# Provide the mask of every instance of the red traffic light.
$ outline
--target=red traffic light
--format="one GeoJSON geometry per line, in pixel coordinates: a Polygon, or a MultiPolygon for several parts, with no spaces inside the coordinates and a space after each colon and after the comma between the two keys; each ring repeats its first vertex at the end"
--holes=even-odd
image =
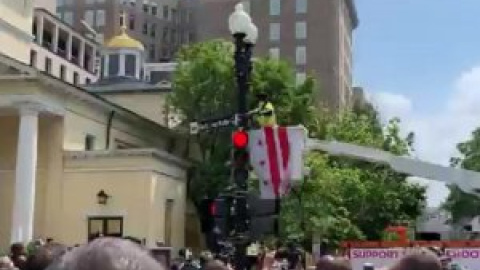
{"type": "Polygon", "coordinates": [[[249,138],[248,139],[248,134],[246,131],[240,130],[239,131],[235,131],[232,136],[232,139],[234,147],[239,148],[245,148],[247,147],[249,138]]]}
{"type": "Polygon", "coordinates": [[[217,213],[217,206],[215,201],[214,201],[210,203],[209,208],[209,213],[211,216],[215,216],[217,213]]]}

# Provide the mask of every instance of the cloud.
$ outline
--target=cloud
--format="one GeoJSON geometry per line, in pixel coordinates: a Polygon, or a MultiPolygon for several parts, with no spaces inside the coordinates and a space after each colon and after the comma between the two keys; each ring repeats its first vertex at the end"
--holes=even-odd
{"type": "Polygon", "coordinates": [[[405,116],[411,113],[412,109],[412,101],[406,97],[400,94],[396,94],[387,92],[380,92],[372,95],[370,98],[373,103],[376,104],[379,110],[386,119],[389,119],[394,117],[398,117],[405,116]]]}
{"type": "MultiPolygon", "coordinates": [[[[460,142],[468,139],[471,133],[475,128],[480,127],[480,65],[464,72],[452,83],[452,93],[446,97],[445,103],[434,112],[430,112],[427,116],[419,111],[414,109],[414,102],[405,95],[387,92],[379,92],[371,94],[371,100],[380,112],[384,121],[393,117],[399,117],[402,121],[402,128],[405,132],[412,131],[416,134],[416,154],[418,158],[431,162],[444,165],[448,165],[450,158],[457,155],[456,144],[460,142]]],[[[429,188],[428,193],[430,205],[437,205],[444,199],[448,192],[444,185],[437,182],[427,181],[418,178],[416,181],[423,183],[428,183],[429,188]]]]}

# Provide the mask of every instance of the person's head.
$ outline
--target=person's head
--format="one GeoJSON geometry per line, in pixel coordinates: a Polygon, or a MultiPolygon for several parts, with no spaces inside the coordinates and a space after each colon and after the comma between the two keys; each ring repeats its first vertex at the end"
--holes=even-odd
{"type": "Polygon", "coordinates": [[[200,255],[200,261],[201,265],[205,265],[209,262],[213,260],[213,254],[211,252],[207,251],[203,251],[200,255]]]}
{"type": "Polygon", "coordinates": [[[146,250],[134,243],[128,240],[107,237],[97,239],[87,244],[74,249],[63,256],[61,260],[50,265],[46,270],[141,270],[163,270],[163,268],[146,250]]]}
{"type": "Polygon", "coordinates": [[[316,270],[352,270],[352,268],[350,264],[347,260],[343,259],[331,259],[323,258],[318,261],[316,266],[316,270]]]}
{"type": "Polygon", "coordinates": [[[206,265],[204,269],[207,270],[227,270],[229,269],[225,263],[221,261],[217,260],[210,260],[206,265]]]}
{"type": "Polygon", "coordinates": [[[267,101],[268,99],[268,94],[264,92],[260,92],[256,94],[256,97],[258,101],[267,101]]]}
{"type": "Polygon", "coordinates": [[[17,256],[24,255],[25,253],[25,246],[21,243],[15,243],[10,246],[10,251],[12,255],[13,256],[17,256]]]}
{"type": "Polygon", "coordinates": [[[425,252],[420,253],[410,254],[401,259],[391,270],[441,270],[442,268],[440,261],[435,255],[425,252]]]}
{"type": "Polygon", "coordinates": [[[67,247],[57,243],[51,242],[36,249],[34,253],[28,256],[26,263],[26,270],[43,270],[47,268],[50,264],[56,260],[60,259],[67,250],[67,247]]]}

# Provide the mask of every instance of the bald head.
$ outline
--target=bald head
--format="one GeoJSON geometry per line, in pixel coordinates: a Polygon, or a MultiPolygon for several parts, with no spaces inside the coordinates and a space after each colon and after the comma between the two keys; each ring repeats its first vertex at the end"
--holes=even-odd
{"type": "Polygon", "coordinates": [[[411,254],[406,256],[399,261],[392,269],[393,270],[442,270],[441,264],[438,258],[430,253],[425,252],[421,253],[411,254]]]}
{"type": "Polygon", "coordinates": [[[349,262],[343,259],[320,259],[317,264],[316,266],[316,270],[352,270],[351,266],[349,262]]]}
{"type": "Polygon", "coordinates": [[[163,268],[157,261],[153,259],[148,252],[129,240],[125,240],[113,238],[100,238],[93,241],[88,244],[74,249],[70,252],[64,255],[61,261],[48,268],[48,270],[163,270],[163,268]]]}

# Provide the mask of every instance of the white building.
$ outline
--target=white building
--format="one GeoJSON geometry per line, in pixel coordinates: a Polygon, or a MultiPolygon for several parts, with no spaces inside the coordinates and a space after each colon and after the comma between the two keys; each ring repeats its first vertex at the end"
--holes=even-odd
{"type": "Polygon", "coordinates": [[[453,235],[453,231],[452,226],[448,223],[452,216],[448,212],[442,209],[438,208],[427,208],[422,215],[417,221],[416,231],[417,235],[427,235],[431,237],[436,234],[440,239],[431,239],[434,240],[446,240],[450,239],[453,235]]]}
{"type": "Polygon", "coordinates": [[[87,84],[97,81],[98,77],[97,75],[98,57],[100,48],[97,42],[82,35],[74,30],[67,24],[45,9],[37,8],[34,13],[33,30],[34,43],[32,45],[30,56],[30,65],[55,77],[72,84],[87,84]]]}

